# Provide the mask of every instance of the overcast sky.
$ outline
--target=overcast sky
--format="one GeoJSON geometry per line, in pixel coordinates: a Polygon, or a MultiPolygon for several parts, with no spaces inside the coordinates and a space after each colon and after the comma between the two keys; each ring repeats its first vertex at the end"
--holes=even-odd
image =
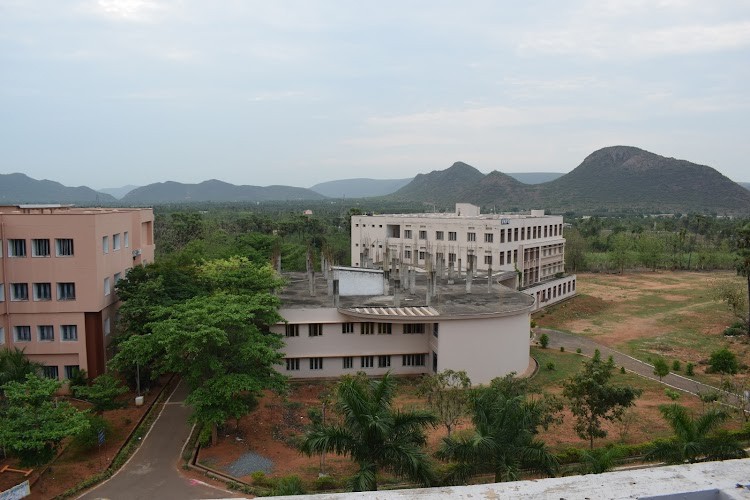
{"type": "Polygon", "coordinates": [[[712,166],[733,180],[750,182],[750,2],[717,0],[469,1],[293,1],[0,0],[0,173],[22,172],[32,177],[97,188],[164,181],[197,182],[214,178],[237,184],[310,186],[323,181],[352,177],[403,178],[449,167],[455,161],[465,161],[483,172],[570,171],[595,149],[620,144],[637,146],[656,153],[712,166]]]}

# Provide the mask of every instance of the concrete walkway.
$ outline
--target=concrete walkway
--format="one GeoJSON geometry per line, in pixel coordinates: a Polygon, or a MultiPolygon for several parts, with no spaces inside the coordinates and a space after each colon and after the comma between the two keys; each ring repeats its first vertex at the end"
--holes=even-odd
{"type": "Polygon", "coordinates": [[[145,499],[195,499],[244,498],[224,490],[219,489],[200,481],[183,476],[177,468],[182,450],[189,436],[192,426],[187,423],[191,410],[183,402],[188,393],[186,384],[180,382],[171,395],[138,450],[120,470],[111,478],[78,498],[90,500],[101,499],[126,499],[130,500],[145,499]]]}
{"type": "Polygon", "coordinates": [[[712,393],[720,390],[717,388],[677,374],[670,373],[661,380],[653,372],[654,366],[586,338],[551,329],[535,328],[535,336],[536,340],[543,334],[547,334],[550,340],[548,346],[549,348],[558,349],[562,346],[569,352],[576,352],[577,349],[581,349],[581,353],[590,357],[594,356],[594,352],[597,348],[605,360],[611,355],[617,366],[624,366],[626,370],[633,372],[643,377],[658,381],[671,388],[697,395],[703,393],[712,393]]]}

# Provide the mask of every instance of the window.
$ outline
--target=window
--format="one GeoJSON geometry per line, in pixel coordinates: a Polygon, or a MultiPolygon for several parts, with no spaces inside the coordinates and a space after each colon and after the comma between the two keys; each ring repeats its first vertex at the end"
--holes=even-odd
{"type": "Polygon", "coordinates": [[[391,334],[392,332],[392,324],[390,323],[378,323],[377,326],[377,333],[380,334],[391,334]]]}
{"type": "Polygon", "coordinates": [[[24,301],[28,300],[28,284],[24,283],[12,283],[10,288],[12,301],[24,301]]]}
{"type": "Polygon", "coordinates": [[[457,233],[455,232],[449,232],[448,235],[448,240],[451,241],[457,241],[457,233]]]}
{"type": "Polygon", "coordinates": [[[111,332],[111,321],[109,317],[108,317],[104,319],[103,326],[103,331],[105,336],[108,336],[111,332]]]}
{"type": "Polygon", "coordinates": [[[114,284],[117,285],[117,283],[121,280],[122,276],[122,273],[115,273],[114,276],[114,284]]]}
{"type": "Polygon", "coordinates": [[[501,229],[500,232],[500,243],[505,243],[505,229],[501,229]]]}
{"type": "Polygon", "coordinates": [[[26,243],[25,239],[8,239],[8,257],[26,257],[26,243]]]}
{"type": "Polygon", "coordinates": [[[421,334],[425,333],[425,323],[418,323],[410,324],[408,323],[403,325],[403,334],[421,334]]]}
{"type": "Polygon", "coordinates": [[[37,327],[38,329],[38,335],[39,341],[54,341],[54,329],[52,325],[41,325],[37,327]]]}
{"type": "Polygon", "coordinates": [[[65,365],[64,368],[65,378],[67,379],[71,379],[75,377],[80,373],[80,369],[79,365],[65,365]]]}
{"type": "Polygon", "coordinates": [[[32,257],[50,257],[50,239],[32,239],[32,257]]]}
{"type": "Polygon", "coordinates": [[[439,324],[437,323],[436,322],[433,326],[433,335],[434,337],[438,337],[439,329],[439,324]]]}
{"type": "Polygon", "coordinates": [[[404,249],[404,259],[410,259],[412,256],[412,252],[410,249],[406,249],[405,251],[404,249]]]}
{"type": "Polygon", "coordinates": [[[389,355],[379,355],[378,358],[378,367],[381,368],[386,368],[391,366],[391,356],[389,355]]]}
{"type": "Polygon", "coordinates": [[[487,243],[493,243],[494,239],[494,235],[491,233],[485,233],[484,236],[484,242],[487,243]]]}
{"type": "Polygon", "coordinates": [[[323,368],[323,358],[321,357],[316,357],[314,358],[310,358],[310,370],[322,370],[323,368]]]}
{"type": "Polygon", "coordinates": [[[74,250],[73,239],[56,239],[56,254],[58,257],[69,256],[74,256],[74,250]]]}
{"type": "Polygon", "coordinates": [[[121,249],[121,235],[118,233],[113,235],[113,250],[117,251],[121,249]]]}
{"type": "Polygon", "coordinates": [[[310,337],[319,336],[323,335],[322,334],[322,324],[318,323],[308,324],[308,333],[310,337]]]}
{"type": "Polygon", "coordinates": [[[412,237],[412,230],[408,229],[407,228],[404,232],[404,238],[407,239],[411,239],[412,237]]]}
{"type": "Polygon", "coordinates": [[[342,326],[342,334],[346,334],[353,333],[354,331],[354,323],[343,323],[342,326]]]}
{"type": "Polygon", "coordinates": [[[109,253],[109,237],[107,236],[103,236],[102,239],[102,245],[104,255],[109,253]]]}
{"type": "Polygon", "coordinates": [[[444,231],[436,231],[436,240],[444,240],[444,231]]]}
{"type": "Polygon", "coordinates": [[[61,339],[64,341],[78,341],[77,330],[77,325],[61,325],[60,330],[61,328],[61,339]]]}
{"type": "Polygon", "coordinates": [[[455,263],[456,261],[456,254],[454,253],[449,253],[448,256],[448,260],[449,264],[455,263]]]}
{"type": "Polygon", "coordinates": [[[6,344],[5,343],[5,336],[4,327],[0,326],[0,345],[6,344]]]}
{"type": "Polygon", "coordinates": [[[126,231],[123,233],[124,241],[124,247],[127,248],[129,247],[129,233],[130,232],[126,231]]]}
{"type": "Polygon", "coordinates": [[[408,354],[402,356],[402,366],[425,366],[425,362],[426,354],[408,354]]]}
{"type": "Polygon", "coordinates": [[[51,294],[51,283],[33,283],[33,299],[36,301],[47,301],[52,299],[51,294]]]}
{"type": "Polygon", "coordinates": [[[360,333],[363,335],[371,335],[376,332],[375,331],[375,323],[367,321],[360,325],[360,333]]]}
{"type": "Polygon", "coordinates": [[[484,258],[484,264],[492,266],[492,256],[490,255],[485,255],[484,258]]]}
{"type": "Polygon", "coordinates": [[[424,240],[428,239],[427,238],[427,231],[425,230],[420,230],[419,233],[419,239],[424,240]]]}
{"type": "Polygon", "coordinates": [[[58,300],[75,300],[76,297],[75,292],[75,283],[66,282],[62,283],[57,283],[57,296],[58,300]]]}
{"type": "Polygon", "coordinates": [[[353,367],[353,357],[349,356],[351,357],[344,357],[342,358],[343,362],[343,369],[352,369],[353,367]]]}
{"type": "Polygon", "coordinates": [[[470,242],[475,242],[476,240],[476,233],[472,232],[468,232],[467,235],[467,241],[470,242]]]}
{"type": "Polygon", "coordinates": [[[4,283],[0,283],[0,302],[4,302],[5,298],[4,293],[4,283]]]}
{"type": "Polygon", "coordinates": [[[419,260],[425,260],[426,253],[424,252],[426,251],[419,251],[418,256],[419,260]]]}
{"type": "Polygon", "coordinates": [[[59,377],[58,367],[56,366],[42,366],[41,368],[43,377],[51,379],[58,379],[59,377]]]}
{"type": "Polygon", "coordinates": [[[103,284],[104,288],[104,295],[106,296],[110,295],[111,291],[111,288],[110,281],[109,277],[105,277],[104,280],[103,284]]]}
{"type": "Polygon", "coordinates": [[[299,358],[286,358],[286,370],[289,371],[295,371],[299,370],[299,358]]]}
{"type": "Polygon", "coordinates": [[[15,340],[18,342],[31,342],[31,326],[14,326],[15,334],[15,340]]]}
{"type": "Polygon", "coordinates": [[[299,335],[299,325],[297,324],[286,324],[285,327],[285,336],[288,337],[298,337],[299,335]]]}
{"type": "Polygon", "coordinates": [[[361,368],[372,368],[374,364],[374,356],[362,356],[361,359],[361,368]]]}

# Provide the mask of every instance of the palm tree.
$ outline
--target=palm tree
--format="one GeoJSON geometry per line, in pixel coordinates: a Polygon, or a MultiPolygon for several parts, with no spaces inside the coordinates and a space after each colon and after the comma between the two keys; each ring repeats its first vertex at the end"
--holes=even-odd
{"type": "Polygon", "coordinates": [[[583,474],[600,474],[613,469],[617,461],[623,456],[624,452],[622,448],[614,446],[608,446],[603,448],[598,448],[581,451],[581,464],[577,471],[583,474]]]}
{"type": "Polygon", "coordinates": [[[730,416],[723,410],[712,408],[698,418],[694,418],[685,407],[676,404],[660,406],[660,410],[664,418],[672,428],[674,435],[671,439],[657,441],[647,455],[647,459],[661,460],[671,464],[693,463],[702,461],[721,460],[747,457],[747,455],[736,439],[726,432],[717,429],[730,416]]]}
{"type": "Polygon", "coordinates": [[[511,387],[506,391],[502,386],[503,379],[497,379],[488,387],[483,387],[475,390],[471,403],[475,430],[470,434],[445,437],[437,454],[440,459],[454,462],[446,480],[452,484],[462,484],[473,475],[485,472],[494,473],[496,482],[516,480],[523,469],[553,475],[558,467],[557,459],[548,450],[545,444],[535,437],[538,427],[542,425],[548,415],[543,402],[528,400],[525,393],[519,394],[511,387]]]}
{"type": "Polygon", "coordinates": [[[11,349],[0,349],[0,397],[2,394],[2,388],[7,382],[15,381],[20,383],[25,381],[27,374],[38,374],[41,370],[42,364],[32,361],[25,355],[23,350],[17,348],[11,349]]]}
{"type": "Polygon", "coordinates": [[[330,452],[349,457],[360,466],[350,483],[354,491],[377,490],[377,474],[382,468],[397,475],[406,477],[424,486],[434,485],[435,481],[430,459],[423,448],[426,443],[425,427],[437,425],[437,418],[431,413],[424,411],[407,411],[395,410],[392,405],[397,382],[388,373],[380,380],[369,380],[364,374],[345,378],[337,386],[335,408],[341,419],[337,424],[316,424],[306,435],[300,450],[309,456],[326,452],[330,452]]]}

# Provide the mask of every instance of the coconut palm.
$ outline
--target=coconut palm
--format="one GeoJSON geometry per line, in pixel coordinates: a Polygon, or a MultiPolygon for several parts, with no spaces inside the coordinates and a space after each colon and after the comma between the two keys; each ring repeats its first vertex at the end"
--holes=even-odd
{"type": "Polygon", "coordinates": [[[516,480],[522,470],[541,472],[551,475],[559,468],[557,460],[542,441],[535,438],[538,427],[542,425],[548,417],[548,409],[542,400],[528,400],[525,393],[520,394],[513,390],[504,390],[501,383],[504,379],[497,379],[488,387],[483,387],[474,391],[471,403],[474,427],[473,432],[444,438],[438,453],[440,459],[454,462],[445,481],[452,484],[463,484],[470,476],[480,473],[494,473],[496,482],[516,480]]]}
{"type": "Polygon", "coordinates": [[[344,378],[337,386],[335,408],[341,418],[337,424],[316,424],[306,435],[301,448],[302,452],[309,456],[326,452],[348,456],[359,465],[359,469],[352,478],[351,486],[354,491],[377,490],[377,474],[382,469],[410,479],[424,486],[434,485],[435,481],[430,459],[423,448],[426,443],[425,427],[437,425],[437,418],[431,413],[423,411],[407,411],[397,410],[392,407],[397,382],[388,373],[381,380],[369,380],[363,373],[353,377],[344,378]]]}
{"type": "Polygon", "coordinates": [[[698,418],[694,418],[685,407],[676,404],[660,406],[662,415],[674,432],[674,436],[670,439],[657,441],[647,456],[648,459],[664,461],[671,464],[691,463],[705,461],[740,458],[748,456],[736,439],[724,431],[718,429],[729,417],[728,413],[719,409],[711,408],[698,418]]]}

